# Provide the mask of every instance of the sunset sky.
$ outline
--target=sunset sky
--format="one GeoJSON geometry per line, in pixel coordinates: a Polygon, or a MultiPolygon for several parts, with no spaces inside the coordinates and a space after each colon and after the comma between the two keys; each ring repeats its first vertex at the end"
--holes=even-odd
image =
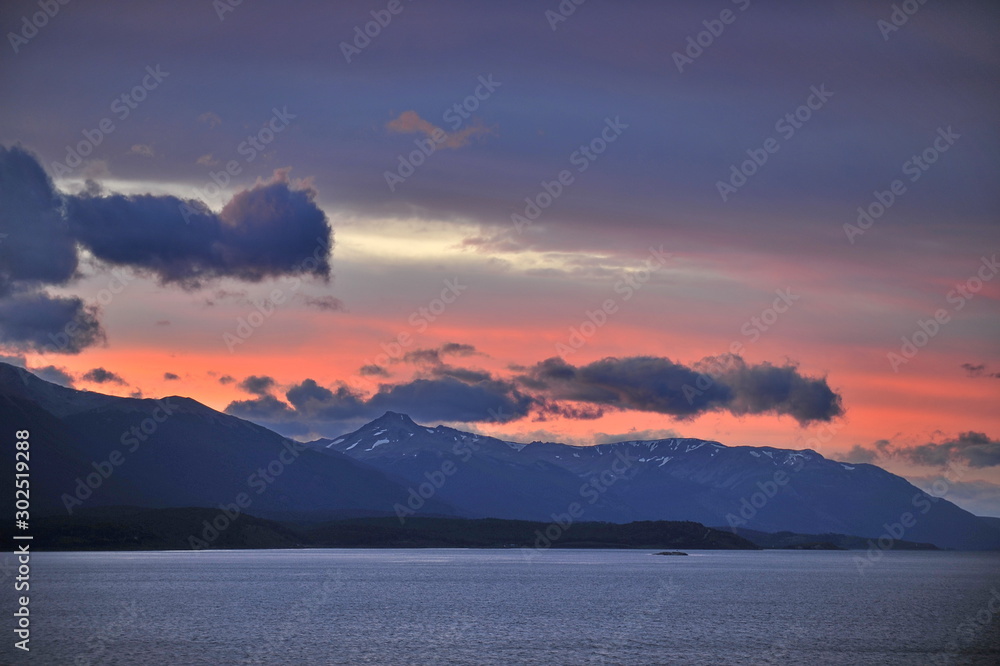
{"type": "Polygon", "coordinates": [[[341,3],[212,2],[64,4],[48,17],[36,0],[5,2],[0,10],[0,303],[0,357],[65,385],[124,396],[183,395],[302,439],[341,434],[389,410],[507,438],[576,444],[685,435],[739,445],[812,448],[829,457],[879,464],[925,487],[944,476],[949,500],[980,514],[1000,516],[1000,228],[997,23],[1000,8],[989,2],[927,2],[909,16],[887,1],[814,4],[744,0],[681,3],[385,1],[341,3]]]}

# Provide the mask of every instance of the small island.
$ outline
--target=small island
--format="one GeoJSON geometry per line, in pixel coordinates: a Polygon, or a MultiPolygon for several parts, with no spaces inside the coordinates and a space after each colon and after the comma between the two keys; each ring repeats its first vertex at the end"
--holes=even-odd
{"type": "Polygon", "coordinates": [[[655,553],[655,555],[670,556],[687,556],[689,553],[678,551],[662,551],[664,552],[655,553]]]}

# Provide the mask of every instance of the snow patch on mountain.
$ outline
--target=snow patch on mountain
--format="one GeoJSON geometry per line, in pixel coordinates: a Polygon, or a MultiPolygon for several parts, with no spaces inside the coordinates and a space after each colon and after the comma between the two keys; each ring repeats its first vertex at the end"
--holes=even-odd
{"type": "Polygon", "coordinates": [[[364,450],[371,451],[379,446],[390,442],[390,439],[379,439],[372,444],[372,446],[364,450]]]}

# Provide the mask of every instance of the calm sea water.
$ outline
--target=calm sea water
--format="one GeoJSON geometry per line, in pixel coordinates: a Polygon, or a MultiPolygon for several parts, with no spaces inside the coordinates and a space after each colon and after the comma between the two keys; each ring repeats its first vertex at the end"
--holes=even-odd
{"type": "MultiPolygon", "coordinates": [[[[972,553],[890,553],[861,575],[853,562],[856,552],[694,552],[688,557],[656,557],[648,551],[547,551],[528,563],[517,550],[308,550],[122,553],[40,553],[32,556],[31,655],[13,651],[10,632],[1,651],[4,663],[59,664],[207,664],[865,664],[1000,664],[1000,555],[972,553]]],[[[12,591],[3,604],[13,606],[12,591]]]]}

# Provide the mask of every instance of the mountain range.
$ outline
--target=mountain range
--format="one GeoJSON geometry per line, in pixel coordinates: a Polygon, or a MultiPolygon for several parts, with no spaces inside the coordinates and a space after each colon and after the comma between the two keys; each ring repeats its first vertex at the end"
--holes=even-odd
{"type": "MultiPolygon", "coordinates": [[[[131,506],[157,509],[239,507],[240,512],[267,519],[317,522],[348,518],[398,516],[401,523],[419,517],[497,518],[567,525],[576,522],[690,521],[737,530],[851,535],[878,541],[883,550],[902,540],[955,549],[1000,549],[1000,528],[996,520],[978,517],[944,499],[931,497],[902,478],[871,464],[849,464],[828,459],[814,451],[743,446],[686,438],[576,446],[550,442],[515,443],[446,427],[419,425],[404,414],[390,412],[354,431],[333,439],[297,443],[263,427],[178,396],[159,399],[124,398],[66,388],[45,381],[20,368],[0,363],[0,417],[10,438],[15,430],[30,431],[31,515],[64,516],[98,507],[131,506]]],[[[13,474],[2,474],[0,489],[13,496],[13,474]]],[[[11,471],[14,465],[13,446],[7,448],[11,471]]]]}

